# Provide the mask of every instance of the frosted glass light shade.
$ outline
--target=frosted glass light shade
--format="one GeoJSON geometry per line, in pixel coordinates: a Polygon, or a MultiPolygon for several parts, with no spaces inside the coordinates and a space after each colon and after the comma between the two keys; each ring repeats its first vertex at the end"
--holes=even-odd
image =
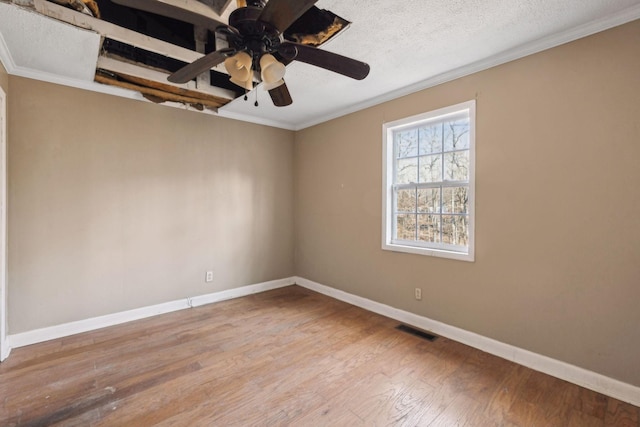
{"type": "MultiPolygon", "coordinates": [[[[251,79],[251,75],[252,59],[250,55],[245,52],[240,52],[235,55],[229,58],[224,61],[225,68],[232,78],[232,80],[241,81],[243,82],[251,79]]],[[[239,85],[244,87],[244,83],[239,85]]]]}
{"type": "Polygon", "coordinates": [[[273,55],[269,54],[264,54],[260,59],[261,75],[262,81],[266,84],[274,84],[283,79],[285,72],[285,65],[277,61],[273,55]]]}

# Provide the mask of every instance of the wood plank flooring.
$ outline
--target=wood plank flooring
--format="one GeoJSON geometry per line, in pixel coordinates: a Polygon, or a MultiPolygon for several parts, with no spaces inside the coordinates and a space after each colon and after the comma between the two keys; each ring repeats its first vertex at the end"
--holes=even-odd
{"type": "Polygon", "coordinates": [[[581,426],[639,426],[639,408],[531,370],[441,337],[431,342],[395,329],[397,322],[293,285],[282,289],[151,318],[14,350],[8,360],[0,364],[0,426],[279,426],[581,426]]]}

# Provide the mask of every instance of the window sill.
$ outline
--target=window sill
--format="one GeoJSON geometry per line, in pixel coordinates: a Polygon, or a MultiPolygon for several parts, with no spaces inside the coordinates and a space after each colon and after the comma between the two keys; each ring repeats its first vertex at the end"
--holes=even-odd
{"type": "Polygon", "coordinates": [[[384,250],[407,253],[444,258],[463,261],[471,262],[475,261],[473,252],[457,252],[438,249],[426,248],[387,243],[383,243],[382,248],[384,250]]]}

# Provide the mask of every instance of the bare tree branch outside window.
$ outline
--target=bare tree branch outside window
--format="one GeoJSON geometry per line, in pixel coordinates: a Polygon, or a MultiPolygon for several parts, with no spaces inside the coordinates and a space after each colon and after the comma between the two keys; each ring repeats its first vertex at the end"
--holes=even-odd
{"type": "Polygon", "coordinates": [[[405,130],[394,132],[394,185],[405,186],[395,192],[395,235],[397,240],[448,244],[458,246],[467,246],[469,242],[469,195],[468,191],[470,154],[469,133],[469,118],[446,120],[405,130]]]}

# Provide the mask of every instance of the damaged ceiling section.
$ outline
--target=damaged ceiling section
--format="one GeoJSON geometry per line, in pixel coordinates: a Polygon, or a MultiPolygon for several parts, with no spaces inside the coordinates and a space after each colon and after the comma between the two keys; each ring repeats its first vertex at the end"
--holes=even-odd
{"type": "MultiPolygon", "coordinates": [[[[216,110],[236,98],[245,95],[245,89],[230,83],[227,71],[222,64],[184,84],[174,84],[166,80],[169,75],[206,54],[227,47],[226,39],[216,36],[216,28],[227,24],[229,14],[238,7],[246,6],[246,0],[160,0],[153,2],[138,0],[14,0],[14,4],[34,10],[45,16],[98,34],[100,38],[94,80],[99,83],[140,92],[144,98],[156,103],[175,102],[190,106],[198,110],[216,110]]],[[[285,40],[318,47],[348,27],[349,22],[329,11],[320,9],[314,6],[293,23],[283,34],[285,40]]]]}

